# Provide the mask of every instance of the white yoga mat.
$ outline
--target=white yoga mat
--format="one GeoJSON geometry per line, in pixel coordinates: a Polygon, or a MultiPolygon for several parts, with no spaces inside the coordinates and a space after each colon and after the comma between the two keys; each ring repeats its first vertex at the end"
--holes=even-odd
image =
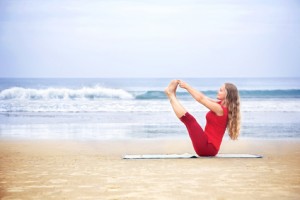
{"type": "Polygon", "coordinates": [[[187,153],[183,154],[154,154],[136,155],[127,155],[123,156],[123,159],[180,159],[199,158],[260,158],[264,157],[262,155],[248,154],[218,154],[215,156],[205,157],[201,157],[194,154],[190,154],[187,153]]]}

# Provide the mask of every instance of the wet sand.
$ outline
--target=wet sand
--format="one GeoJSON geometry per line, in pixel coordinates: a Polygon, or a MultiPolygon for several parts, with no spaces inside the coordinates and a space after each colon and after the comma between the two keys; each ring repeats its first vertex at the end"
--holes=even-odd
{"type": "Polygon", "coordinates": [[[169,153],[193,153],[190,141],[186,139],[167,139],[161,140],[70,141],[4,140],[0,140],[0,199],[300,199],[300,140],[265,140],[241,139],[236,142],[225,140],[222,145],[220,153],[242,153],[261,154],[265,157],[261,159],[238,158],[207,158],[185,159],[145,160],[122,160],[123,154],[169,153]]]}

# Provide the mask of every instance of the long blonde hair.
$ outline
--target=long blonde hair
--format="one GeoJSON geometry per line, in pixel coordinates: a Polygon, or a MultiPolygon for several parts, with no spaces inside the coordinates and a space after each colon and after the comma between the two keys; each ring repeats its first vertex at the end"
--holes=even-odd
{"type": "Polygon", "coordinates": [[[227,94],[226,93],[225,104],[228,109],[228,120],[227,127],[228,133],[230,137],[232,140],[236,140],[238,137],[240,133],[240,102],[239,93],[236,86],[234,84],[230,83],[225,83],[225,87],[227,94]]]}

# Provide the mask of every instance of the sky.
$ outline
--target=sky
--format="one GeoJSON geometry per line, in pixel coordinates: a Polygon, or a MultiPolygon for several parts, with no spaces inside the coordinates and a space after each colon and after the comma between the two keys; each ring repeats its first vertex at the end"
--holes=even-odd
{"type": "Polygon", "coordinates": [[[300,77],[300,1],[294,0],[153,0],[42,0],[0,0],[0,77],[125,77],[275,77],[300,77]]]}

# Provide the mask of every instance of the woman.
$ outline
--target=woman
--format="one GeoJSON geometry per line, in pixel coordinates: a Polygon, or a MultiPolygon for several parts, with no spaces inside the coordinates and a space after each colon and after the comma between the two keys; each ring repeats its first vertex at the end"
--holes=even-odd
{"type": "Polygon", "coordinates": [[[218,152],[226,129],[227,127],[230,138],[234,140],[238,138],[240,129],[240,108],[239,95],[236,86],[230,83],[225,83],[218,92],[217,97],[218,101],[211,100],[202,93],[196,90],[182,80],[173,80],[165,90],[165,92],[169,99],[172,107],[176,115],[186,126],[192,142],[195,152],[200,156],[215,156],[218,152]],[[207,114],[206,117],[207,122],[204,131],[192,115],[185,110],[176,97],[176,90],[178,85],[189,92],[194,99],[206,107],[210,110],[207,114]]]}

